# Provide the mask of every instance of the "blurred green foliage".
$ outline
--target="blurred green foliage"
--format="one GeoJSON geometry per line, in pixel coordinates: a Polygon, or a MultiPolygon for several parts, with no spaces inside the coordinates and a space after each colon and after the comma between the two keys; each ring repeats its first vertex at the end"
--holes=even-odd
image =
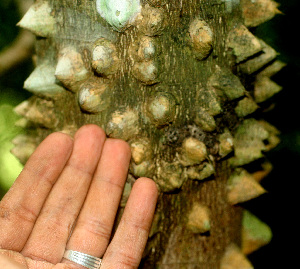
{"type": "Polygon", "coordinates": [[[11,142],[10,142],[15,136],[22,131],[14,126],[14,123],[17,117],[12,111],[13,110],[13,106],[6,104],[0,104],[0,145],[1,143],[0,151],[0,181],[1,187],[5,192],[9,188],[16,178],[20,172],[23,167],[19,162],[10,152],[13,146],[11,142]]]}
{"type": "Polygon", "coordinates": [[[275,108],[263,115],[264,119],[276,126],[281,132],[281,143],[273,150],[267,154],[274,168],[270,175],[262,182],[263,187],[268,190],[268,194],[258,199],[255,199],[244,206],[272,228],[273,238],[270,244],[249,256],[254,268],[259,269],[282,267],[285,268],[294,268],[297,261],[298,253],[295,244],[299,239],[297,232],[299,228],[296,220],[297,216],[299,200],[298,182],[299,178],[300,146],[299,101],[298,97],[300,72],[300,54],[299,43],[297,42],[300,24],[299,20],[300,0],[275,0],[280,3],[279,10],[283,13],[278,15],[271,20],[255,29],[255,34],[277,50],[279,59],[288,65],[272,78],[277,83],[283,87],[283,90],[269,101],[275,104],[275,108]]]}
{"type": "MultiPolygon", "coordinates": [[[[20,128],[15,127],[14,124],[18,117],[13,111],[13,108],[25,99],[29,98],[29,94],[23,90],[23,83],[30,73],[32,69],[32,65],[30,61],[22,64],[0,77],[0,197],[6,192],[20,172],[23,166],[20,163],[10,152],[13,146],[11,141],[15,136],[21,132],[20,128]]],[[[1,51],[10,45],[19,33],[19,29],[16,25],[20,18],[20,16],[13,0],[0,0],[0,51],[1,51]]]]}
{"type": "Polygon", "coordinates": [[[299,113],[299,105],[298,98],[293,98],[297,93],[297,88],[299,88],[300,66],[300,54],[299,45],[297,41],[298,31],[300,25],[299,20],[300,0],[275,0],[280,3],[279,10],[283,13],[276,16],[271,20],[255,29],[255,34],[278,51],[278,59],[288,64],[283,70],[273,77],[274,81],[283,87],[283,91],[274,98],[276,106],[271,112],[266,115],[266,119],[275,125],[282,133],[282,142],[276,150],[279,151],[285,148],[300,155],[300,145],[299,141],[300,131],[300,125],[296,118],[299,113]]]}

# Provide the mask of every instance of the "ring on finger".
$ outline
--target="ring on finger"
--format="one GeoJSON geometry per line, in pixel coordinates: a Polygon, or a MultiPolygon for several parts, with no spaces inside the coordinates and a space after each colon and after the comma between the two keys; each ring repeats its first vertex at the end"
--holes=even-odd
{"type": "Polygon", "coordinates": [[[98,269],[101,267],[102,259],[77,251],[71,250],[66,250],[63,256],[65,258],[68,260],[83,266],[89,269],[98,269]]]}

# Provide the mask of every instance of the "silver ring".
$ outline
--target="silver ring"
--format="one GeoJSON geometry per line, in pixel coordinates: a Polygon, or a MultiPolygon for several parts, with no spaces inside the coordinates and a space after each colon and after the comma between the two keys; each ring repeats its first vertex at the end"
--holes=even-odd
{"type": "Polygon", "coordinates": [[[101,265],[102,261],[102,259],[86,254],[76,251],[70,250],[66,250],[63,256],[65,258],[76,263],[85,267],[89,269],[99,269],[101,265]]]}

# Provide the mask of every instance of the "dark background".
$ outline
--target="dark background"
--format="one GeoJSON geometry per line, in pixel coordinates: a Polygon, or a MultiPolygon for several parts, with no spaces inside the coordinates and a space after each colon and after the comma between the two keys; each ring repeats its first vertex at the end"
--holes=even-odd
{"type": "Polygon", "coordinates": [[[253,253],[249,257],[255,268],[259,269],[280,268],[300,268],[298,264],[299,249],[298,242],[300,238],[299,235],[298,217],[299,211],[298,207],[300,195],[298,182],[300,179],[299,173],[300,163],[300,126],[299,121],[300,97],[299,93],[300,89],[299,78],[300,80],[300,47],[298,36],[300,33],[300,24],[299,20],[300,0],[279,0],[280,5],[279,9],[284,15],[278,15],[270,21],[260,26],[256,30],[256,35],[260,37],[279,52],[278,58],[288,65],[279,73],[272,78],[277,83],[283,86],[283,90],[279,94],[275,96],[275,100],[276,105],[275,109],[267,113],[264,118],[277,127],[281,132],[281,144],[274,150],[266,155],[274,167],[270,175],[262,181],[262,185],[268,192],[267,194],[250,202],[246,205],[253,213],[270,226],[273,232],[273,239],[270,244],[253,253]]]}
{"type": "MultiPolygon", "coordinates": [[[[0,76],[0,104],[4,102],[8,102],[17,105],[21,101],[27,98],[30,94],[23,90],[22,90],[24,82],[31,72],[33,67],[30,59],[29,61],[23,63],[19,66],[11,70],[3,76],[0,76]]],[[[16,25],[20,19],[20,15],[16,6],[15,5],[14,0],[0,0],[0,51],[8,46],[12,43],[19,33],[19,29],[16,25]]]]}
{"type": "MultiPolygon", "coordinates": [[[[300,45],[298,40],[299,36],[300,0],[280,0],[280,9],[283,15],[278,15],[272,20],[260,26],[255,30],[255,34],[265,41],[279,52],[278,58],[288,64],[280,73],[273,77],[274,81],[283,87],[283,91],[274,98],[276,106],[273,110],[265,114],[264,118],[278,128],[281,132],[281,144],[274,150],[266,155],[275,167],[270,175],[262,181],[262,185],[269,192],[263,196],[245,204],[245,207],[270,226],[273,232],[273,238],[271,243],[250,255],[249,258],[256,269],[267,269],[276,266],[282,266],[282,268],[298,268],[298,244],[299,238],[298,215],[298,208],[300,195],[298,186],[300,161],[300,129],[299,118],[300,98],[298,92],[300,88],[300,45]]],[[[22,89],[24,81],[28,76],[33,68],[29,60],[0,78],[0,104],[7,103],[15,106],[30,95],[22,89]]],[[[11,43],[19,32],[15,25],[20,18],[12,0],[0,0],[0,50],[11,43]]]]}

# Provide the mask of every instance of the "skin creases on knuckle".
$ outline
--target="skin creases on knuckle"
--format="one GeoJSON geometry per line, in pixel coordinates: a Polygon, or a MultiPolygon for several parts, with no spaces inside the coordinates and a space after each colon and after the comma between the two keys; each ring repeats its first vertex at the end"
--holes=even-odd
{"type": "Polygon", "coordinates": [[[4,221],[10,220],[11,211],[4,206],[3,203],[0,203],[0,221],[6,220],[4,221]]]}
{"type": "Polygon", "coordinates": [[[34,223],[37,217],[37,215],[29,208],[22,204],[21,204],[17,207],[13,209],[8,207],[3,203],[1,203],[0,206],[0,220],[4,221],[8,221],[10,222],[18,220],[34,223]]]}
{"type": "Polygon", "coordinates": [[[133,255],[135,254],[131,254],[124,252],[119,252],[119,262],[121,266],[121,268],[128,269],[138,268],[139,264],[139,262],[135,256],[133,255]]]}
{"type": "Polygon", "coordinates": [[[24,204],[20,204],[20,206],[15,210],[14,214],[20,218],[21,219],[30,223],[34,223],[36,220],[38,216],[32,209],[28,207],[24,204]]]}
{"type": "Polygon", "coordinates": [[[104,222],[97,218],[94,219],[90,219],[83,224],[82,224],[85,230],[89,233],[90,233],[99,238],[102,238],[108,241],[110,238],[111,232],[111,228],[110,230],[109,225],[105,224],[104,222]]]}
{"type": "Polygon", "coordinates": [[[131,247],[121,247],[120,248],[119,243],[113,242],[108,248],[105,254],[102,266],[106,269],[115,269],[119,268],[126,269],[134,269],[138,268],[140,261],[139,255],[136,254],[134,250],[131,250],[131,247]]]}

